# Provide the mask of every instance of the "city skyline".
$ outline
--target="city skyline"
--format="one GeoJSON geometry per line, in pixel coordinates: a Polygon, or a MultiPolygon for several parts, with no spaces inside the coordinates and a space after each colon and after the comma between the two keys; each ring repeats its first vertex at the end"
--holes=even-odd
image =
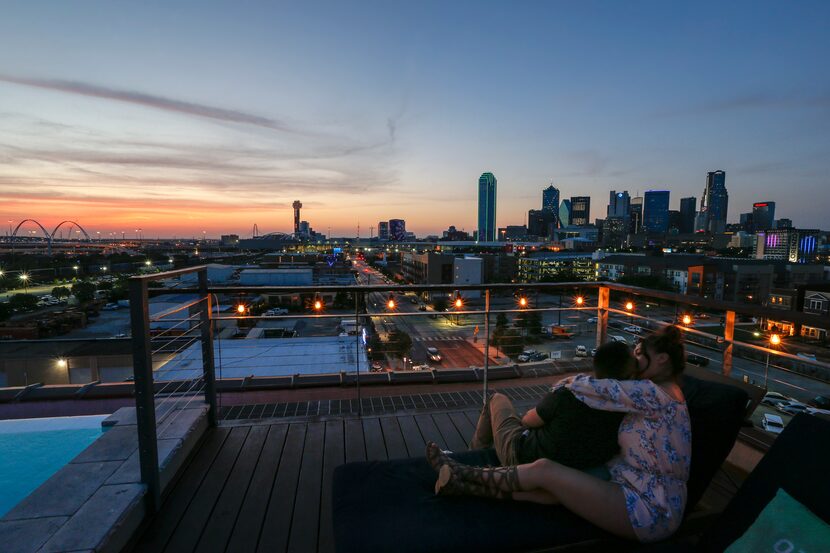
{"type": "Polygon", "coordinates": [[[499,179],[495,228],[524,223],[528,209],[538,209],[539,192],[553,180],[562,197],[591,196],[595,218],[603,215],[609,190],[627,190],[634,198],[653,188],[671,190],[671,211],[683,196],[701,198],[707,172],[723,168],[729,175],[728,222],[735,222],[757,202],[776,202],[776,214],[806,228],[821,227],[829,197],[830,76],[819,69],[830,42],[823,30],[830,8],[824,3],[728,5],[698,3],[691,5],[585,3],[578,6],[472,4],[373,7],[369,5],[253,6],[248,11],[213,3],[80,7],[49,3],[50,18],[42,18],[43,4],[8,7],[0,29],[12,48],[0,49],[0,216],[7,220],[36,219],[50,229],[65,218],[77,221],[89,231],[128,233],[141,227],[145,236],[249,235],[254,224],[263,232],[293,232],[292,201],[303,201],[303,217],[316,229],[338,236],[369,235],[369,227],[395,216],[417,235],[439,234],[451,224],[470,233],[477,229],[477,176],[491,170],[499,179]],[[488,44],[477,39],[480,28],[500,28],[500,40],[488,44]],[[701,24],[728,40],[706,41],[700,35],[701,24]],[[633,36],[632,27],[651,31],[633,36]]]}

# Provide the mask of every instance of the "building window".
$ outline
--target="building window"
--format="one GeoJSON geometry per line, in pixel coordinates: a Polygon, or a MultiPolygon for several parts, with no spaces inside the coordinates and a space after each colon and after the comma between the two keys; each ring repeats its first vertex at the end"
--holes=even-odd
{"type": "Polygon", "coordinates": [[[819,311],[821,311],[823,306],[823,301],[821,300],[817,300],[811,299],[810,302],[810,310],[819,311]]]}

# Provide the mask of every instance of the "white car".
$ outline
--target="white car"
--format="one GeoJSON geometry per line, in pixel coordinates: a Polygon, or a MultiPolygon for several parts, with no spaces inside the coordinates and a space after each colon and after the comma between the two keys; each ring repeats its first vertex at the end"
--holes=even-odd
{"type": "Polygon", "coordinates": [[[588,351],[585,345],[577,345],[575,351],[575,356],[578,357],[587,357],[588,355],[588,351]]]}
{"type": "Polygon", "coordinates": [[[611,341],[618,342],[628,345],[628,341],[622,336],[618,335],[610,335],[609,338],[611,341]]]}
{"type": "Polygon", "coordinates": [[[784,428],[783,421],[780,416],[771,414],[765,414],[762,421],[762,427],[767,431],[772,433],[777,434],[781,433],[784,428]]]}
{"type": "Polygon", "coordinates": [[[778,410],[782,412],[793,416],[805,411],[809,408],[805,404],[795,401],[788,402],[783,402],[774,407],[778,410]]]}
{"type": "Polygon", "coordinates": [[[588,323],[596,323],[598,322],[598,318],[596,317],[590,317],[585,321],[588,323]]]}
{"type": "Polygon", "coordinates": [[[629,325],[624,328],[624,331],[629,332],[635,334],[639,334],[642,332],[642,328],[640,326],[634,325],[629,325]]]}

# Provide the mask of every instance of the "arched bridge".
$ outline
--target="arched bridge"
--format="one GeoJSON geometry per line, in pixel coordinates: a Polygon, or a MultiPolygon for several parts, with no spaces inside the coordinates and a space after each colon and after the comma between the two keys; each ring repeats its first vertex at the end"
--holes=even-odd
{"type": "Polygon", "coordinates": [[[91,238],[84,228],[77,222],[70,220],[64,220],[57,225],[51,233],[39,222],[33,219],[24,219],[16,226],[10,237],[10,239],[13,243],[21,226],[28,222],[34,223],[36,225],[41,229],[48,242],[48,254],[51,255],[52,251],[52,243],[58,230],[64,225],[75,226],[82,232],[87,241],[91,241],[91,238]]]}

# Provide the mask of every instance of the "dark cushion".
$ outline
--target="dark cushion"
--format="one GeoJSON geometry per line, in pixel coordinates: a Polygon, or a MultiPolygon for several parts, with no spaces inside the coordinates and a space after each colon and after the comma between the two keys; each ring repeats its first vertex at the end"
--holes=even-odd
{"type": "MultiPolygon", "coordinates": [[[[334,534],[338,553],[368,553],[376,551],[419,552],[445,551],[478,553],[534,550],[594,540],[604,542],[599,550],[620,550],[624,547],[621,541],[561,507],[464,497],[438,497],[433,494],[436,475],[424,458],[380,462],[352,463],[338,467],[334,472],[333,507],[334,534]]],[[[692,463],[687,513],[698,500],[731,449],[740,427],[747,396],[742,390],[727,385],[687,377],[683,385],[692,423],[692,463]]],[[[492,449],[454,454],[461,462],[477,465],[498,465],[498,459],[492,449]]]]}
{"type": "MultiPolygon", "coordinates": [[[[333,504],[334,533],[338,553],[365,553],[394,551],[398,553],[433,552],[473,553],[525,551],[562,544],[575,543],[609,535],[561,507],[469,497],[439,497],[434,495],[435,473],[423,457],[383,462],[350,463],[336,468],[334,475],[333,504]]],[[[493,449],[486,449],[452,455],[462,462],[480,466],[499,464],[493,449]]]]}
{"type": "Polygon", "coordinates": [[[687,486],[687,512],[691,511],[700,499],[719,468],[731,450],[740,430],[748,397],[746,392],[737,387],[715,382],[703,380],[686,375],[683,380],[682,387],[689,411],[692,429],[692,459],[690,477],[687,486]]]}
{"type": "Polygon", "coordinates": [[[781,488],[823,520],[830,523],[830,479],[827,475],[827,463],[830,458],[830,421],[806,414],[798,414],[776,439],[774,444],[747,478],[713,527],[706,532],[701,540],[700,551],[723,551],[744,533],[781,488]]]}

